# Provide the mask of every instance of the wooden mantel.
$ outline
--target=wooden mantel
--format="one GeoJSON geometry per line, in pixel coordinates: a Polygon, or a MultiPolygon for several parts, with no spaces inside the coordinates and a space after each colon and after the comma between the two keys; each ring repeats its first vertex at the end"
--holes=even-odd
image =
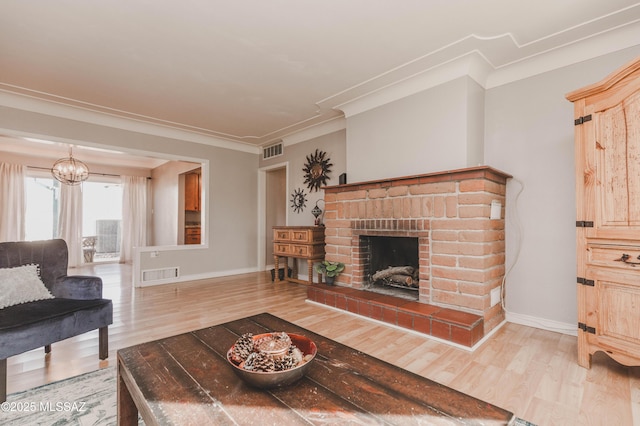
{"type": "Polygon", "coordinates": [[[410,185],[452,181],[464,179],[469,179],[480,178],[501,183],[505,183],[507,179],[512,178],[513,176],[489,166],[478,166],[466,168],[415,175],[375,180],[323,187],[326,193],[333,193],[363,189],[384,188],[394,186],[410,185]]]}

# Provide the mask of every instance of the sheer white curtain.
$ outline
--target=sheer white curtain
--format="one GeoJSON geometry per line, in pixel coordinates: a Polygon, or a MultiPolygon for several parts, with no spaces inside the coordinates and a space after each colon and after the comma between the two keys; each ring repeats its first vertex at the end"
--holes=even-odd
{"type": "Polygon", "coordinates": [[[24,240],[25,236],[25,218],[26,212],[25,167],[21,165],[5,163],[0,163],[0,241],[17,241],[24,240]]]}
{"type": "Polygon", "coordinates": [[[82,265],[82,230],[83,220],[82,185],[70,185],[62,184],[60,194],[58,228],[58,237],[64,239],[67,243],[69,255],[68,267],[76,267],[82,265]]]}
{"type": "Polygon", "coordinates": [[[142,247],[147,245],[146,231],[147,227],[146,221],[147,215],[147,177],[122,176],[123,190],[123,211],[122,232],[120,258],[120,263],[131,263],[133,260],[133,252],[135,247],[142,247]]]}

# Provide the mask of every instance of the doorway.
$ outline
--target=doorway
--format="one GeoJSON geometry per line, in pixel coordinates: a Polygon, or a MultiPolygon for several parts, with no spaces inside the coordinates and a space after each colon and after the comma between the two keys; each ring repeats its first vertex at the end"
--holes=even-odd
{"type": "Polygon", "coordinates": [[[288,163],[282,163],[265,168],[259,169],[259,226],[258,233],[259,237],[258,246],[258,251],[259,269],[264,270],[273,268],[274,261],[273,252],[273,235],[272,228],[277,225],[282,226],[288,224],[287,194],[288,188],[288,163]]]}

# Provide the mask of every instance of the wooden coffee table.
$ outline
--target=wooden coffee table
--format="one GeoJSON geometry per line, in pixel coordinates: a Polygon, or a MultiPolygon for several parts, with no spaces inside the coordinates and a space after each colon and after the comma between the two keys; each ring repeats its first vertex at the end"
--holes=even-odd
{"type": "Polygon", "coordinates": [[[264,313],[207,328],[119,350],[117,354],[118,364],[118,422],[122,425],[138,425],[138,412],[147,425],[191,425],[264,424],[284,425],[307,424],[367,424],[506,425],[515,420],[512,413],[375,358],[271,315],[264,313]],[[226,359],[226,352],[241,334],[249,332],[257,334],[269,331],[283,331],[305,335],[317,343],[318,353],[307,375],[299,381],[287,387],[265,390],[251,388],[236,376],[226,359]]]}

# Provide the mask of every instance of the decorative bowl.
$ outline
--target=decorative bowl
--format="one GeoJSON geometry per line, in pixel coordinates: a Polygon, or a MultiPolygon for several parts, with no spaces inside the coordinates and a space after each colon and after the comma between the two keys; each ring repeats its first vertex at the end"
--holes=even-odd
{"type": "MultiPolygon", "coordinates": [[[[304,376],[307,372],[311,364],[317,353],[317,347],[313,341],[306,337],[298,334],[287,333],[291,340],[291,344],[299,349],[304,357],[304,361],[292,368],[286,370],[269,372],[253,371],[242,368],[242,363],[240,365],[233,361],[231,355],[234,348],[235,344],[227,351],[227,359],[236,374],[248,384],[254,387],[265,389],[290,385],[304,376]]],[[[253,336],[254,342],[272,334],[271,332],[253,336]]]]}

